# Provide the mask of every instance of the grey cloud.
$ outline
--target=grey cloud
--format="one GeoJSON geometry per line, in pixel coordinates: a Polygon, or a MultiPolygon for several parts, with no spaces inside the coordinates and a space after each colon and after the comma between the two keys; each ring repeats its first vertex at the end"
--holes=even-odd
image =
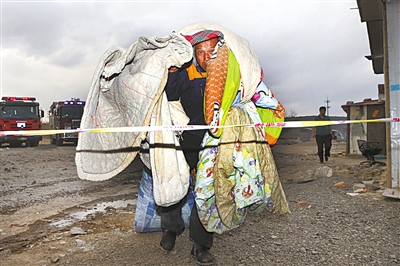
{"type": "Polygon", "coordinates": [[[59,29],[65,19],[65,14],[60,5],[51,3],[21,3],[8,2],[2,3],[3,7],[3,37],[3,46],[6,50],[8,48],[21,47],[21,51],[27,56],[41,56],[52,52],[58,49],[62,37],[62,33],[59,29]]]}
{"type": "Polygon", "coordinates": [[[102,32],[102,19],[109,20],[105,15],[100,15],[91,9],[91,5],[81,3],[73,5],[66,3],[11,3],[3,3],[4,8],[3,12],[4,16],[3,21],[3,45],[4,49],[13,49],[17,48],[22,55],[27,58],[34,58],[37,60],[44,60],[50,63],[68,67],[78,65],[83,61],[83,57],[86,49],[90,49],[98,43],[104,42],[104,37],[95,32],[102,32]]]}
{"type": "Polygon", "coordinates": [[[52,64],[61,66],[65,67],[69,67],[78,66],[83,62],[85,58],[85,54],[81,51],[73,49],[72,50],[68,49],[63,49],[63,50],[51,59],[50,61],[52,64]]]}
{"type": "Polygon", "coordinates": [[[3,51],[16,50],[20,59],[13,63],[9,61],[12,57],[3,56],[3,67],[4,93],[16,87],[25,88],[29,87],[23,82],[42,84],[44,107],[54,100],[61,100],[66,97],[80,97],[87,92],[92,75],[102,55],[108,48],[117,46],[127,48],[141,36],[164,36],[175,30],[179,30],[195,22],[210,21],[220,24],[248,40],[258,56],[265,73],[265,82],[272,90],[288,111],[292,110],[301,115],[316,114],[319,106],[324,104],[327,95],[332,102],[331,112],[335,115],[343,115],[340,105],[345,104],[347,100],[362,101],[365,97],[377,98],[377,84],[382,82],[382,77],[373,74],[371,63],[363,57],[369,53],[368,40],[366,36],[366,26],[360,22],[358,10],[350,10],[356,3],[331,2],[327,3],[317,2],[270,1],[264,2],[231,2],[228,10],[225,4],[217,2],[212,6],[189,2],[83,2],[23,3],[11,2],[3,3],[3,51]],[[47,71],[67,72],[70,77],[55,88],[57,80],[50,84],[36,78],[36,64],[43,65],[47,71]],[[18,69],[23,69],[23,80],[18,81],[14,76],[18,69]],[[22,60],[28,58],[29,62],[22,60]]]}

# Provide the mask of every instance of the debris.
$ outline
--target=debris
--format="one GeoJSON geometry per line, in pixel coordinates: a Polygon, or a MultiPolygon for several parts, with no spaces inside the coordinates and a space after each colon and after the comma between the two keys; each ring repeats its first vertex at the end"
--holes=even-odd
{"type": "Polygon", "coordinates": [[[309,205],[309,203],[307,202],[297,202],[296,206],[297,204],[297,207],[302,208],[308,207],[309,205]]]}
{"type": "Polygon", "coordinates": [[[316,173],[315,171],[315,175],[319,178],[324,177],[331,177],[332,175],[332,168],[331,168],[327,166],[325,166],[317,168],[316,173]]]}
{"type": "Polygon", "coordinates": [[[400,199],[400,190],[396,189],[386,188],[383,193],[382,195],[386,197],[392,197],[390,198],[400,199]]]}
{"type": "Polygon", "coordinates": [[[365,186],[370,185],[372,186],[374,182],[374,180],[370,180],[366,181],[362,181],[362,182],[365,186]]]}
{"type": "Polygon", "coordinates": [[[85,241],[78,239],[75,240],[75,241],[78,247],[84,247],[86,243],[85,241]]]}
{"type": "Polygon", "coordinates": [[[315,175],[313,170],[307,170],[307,172],[308,173],[301,175],[295,179],[297,183],[303,183],[312,181],[316,180],[317,176],[315,175]]]}
{"type": "Polygon", "coordinates": [[[345,188],[346,186],[346,184],[342,181],[339,182],[333,185],[334,187],[341,188],[345,188]]]}
{"type": "Polygon", "coordinates": [[[51,257],[50,260],[51,263],[55,263],[59,262],[59,257],[51,257]]]}
{"type": "Polygon", "coordinates": [[[73,227],[72,229],[71,227],[70,234],[73,235],[82,235],[87,233],[81,228],[77,227],[73,227]]]}
{"type": "Polygon", "coordinates": [[[376,191],[380,189],[381,188],[378,184],[374,184],[374,181],[366,182],[363,181],[363,182],[365,185],[365,189],[369,191],[376,191]]]}
{"type": "Polygon", "coordinates": [[[366,187],[365,184],[363,184],[357,183],[353,185],[353,189],[356,190],[362,189],[362,190],[366,187]]]}
{"type": "Polygon", "coordinates": [[[310,203],[309,203],[306,201],[300,201],[296,203],[297,207],[301,208],[299,209],[309,208],[311,207],[310,203]]]}
{"type": "Polygon", "coordinates": [[[24,227],[28,224],[20,224],[14,223],[10,225],[10,228],[17,227],[24,227]]]}
{"type": "Polygon", "coordinates": [[[364,193],[365,192],[364,189],[360,188],[361,189],[357,189],[353,192],[356,193],[364,193]]]}

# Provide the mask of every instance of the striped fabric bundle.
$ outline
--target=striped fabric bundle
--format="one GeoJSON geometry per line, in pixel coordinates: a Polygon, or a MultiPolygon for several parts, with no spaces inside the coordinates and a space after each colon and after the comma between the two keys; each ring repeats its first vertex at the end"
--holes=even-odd
{"type": "Polygon", "coordinates": [[[211,59],[207,67],[207,79],[205,89],[205,108],[205,121],[208,126],[213,119],[218,113],[221,104],[222,96],[223,96],[228,66],[228,49],[223,41],[219,41],[217,46],[211,59]]]}

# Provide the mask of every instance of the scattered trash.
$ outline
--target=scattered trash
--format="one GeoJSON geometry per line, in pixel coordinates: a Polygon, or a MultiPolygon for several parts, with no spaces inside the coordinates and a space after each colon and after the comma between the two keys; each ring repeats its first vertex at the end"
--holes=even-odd
{"type": "Polygon", "coordinates": [[[367,186],[368,185],[373,185],[374,181],[375,180],[365,180],[367,181],[362,181],[363,184],[367,186]]]}
{"type": "Polygon", "coordinates": [[[296,206],[297,204],[297,207],[302,208],[308,207],[309,205],[309,203],[307,202],[297,202],[296,206]]]}
{"type": "Polygon", "coordinates": [[[357,189],[353,192],[356,193],[364,193],[365,192],[364,189],[360,188],[362,189],[357,189]]]}
{"type": "Polygon", "coordinates": [[[365,182],[365,184],[363,180],[363,184],[358,183],[353,185],[354,192],[357,193],[366,193],[370,191],[371,189],[371,191],[375,190],[372,182],[365,182]]]}
{"type": "Polygon", "coordinates": [[[14,223],[10,225],[10,228],[17,227],[24,227],[28,224],[18,224],[14,223]]]}
{"type": "Polygon", "coordinates": [[[384,195],[382,196],[398,199],[400,199],[400,190],[397,189],[387,188],[383,191],[382,195],[384,195]]]}
{"type": "Polygon", "coordinates": [[[379,190],[381,188],[379,184],[375,184],[373,179],[369,181],[362,181],[365,186],[365,188],[367,191],[371,191],[371,192],[379,190]]]}
{"type": "Polygon", "coordinates": [[[366,187],[365,184],[364,184],[357,183],[353,185],[353,189],[356,190],[362,189],[360,190],[362,190],[366,187]]]}
{"type": "Polygon", "coordinates": [[[345,188],[346,186],[346,184],[342,181],[339,182],[333,185],[334,187],[341,188],[345,188]]]}

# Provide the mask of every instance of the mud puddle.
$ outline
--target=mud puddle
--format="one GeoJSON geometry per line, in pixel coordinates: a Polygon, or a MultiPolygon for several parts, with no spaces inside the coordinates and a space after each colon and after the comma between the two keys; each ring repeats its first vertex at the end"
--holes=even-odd
{"type": "Polygon", "coordinates": [[[24,226],[26,230],[4,238],[0,242],[0,251],[8,249],[12,252],[21,252],[38,242],[48,238],[53,234],[60,232],[67,232],[73,227],[77,226],[85,230],[100,231],[106,231],[111,229],[110,224],[115,223],[111,220],[122,220],[117,225],[123,230],[129,230],[133,228],[133,222],[137,199],[130,197],[119,196],[119,197],[104,198],[84,205],[79,205],[65,210],[61,213],[47,218],[38,220],[31,224],[24,226]],[[107,221],[105,223],[97,221],[107,221]]]}
{"type": "Polygon", "coordinates": [[[84,206],[79,206],[85,210],[70,213],[67,217],[63,217],[53,220],[49,225],[57,228],[68,227],[79,221],[85,220],[90,215],[101,213],[104,213],[110,208],[118,209],[125,208],[129,205],[136,205],[137,199],[131,200],[120,200],[107,202],[103,202],[92,205],[84,206]]]}

